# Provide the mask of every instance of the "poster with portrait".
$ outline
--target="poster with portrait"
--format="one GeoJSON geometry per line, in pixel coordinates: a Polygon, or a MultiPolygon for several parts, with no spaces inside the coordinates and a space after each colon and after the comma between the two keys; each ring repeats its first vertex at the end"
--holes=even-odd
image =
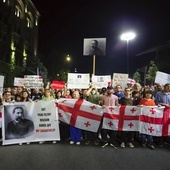
{"type": "Polygon", "coordinates": [[[4,108],[2,110],[2,125],[3,141],[3,145],[16,144],[21,143],[34,142],[45,141],[49,141],[60,140],[59,128],[58,121],[58,114],[54,101],[40,101],[38,102],[19,102],[11,104],[4,104],[4,108]]]}
{"type": "Polygon", "coordinates": [[[92,85],[98,89],[100,89],[104,87],[107,87],[109,83],[110,85],[111,83],[111,75],[92,75],[92,85]]]}
{"type": "Polygon", "coordinates": [[[106,54],[106,38],[86,38],[84,39],[83,48],[83,55],[86,56],[105,56],[106,54]]]}

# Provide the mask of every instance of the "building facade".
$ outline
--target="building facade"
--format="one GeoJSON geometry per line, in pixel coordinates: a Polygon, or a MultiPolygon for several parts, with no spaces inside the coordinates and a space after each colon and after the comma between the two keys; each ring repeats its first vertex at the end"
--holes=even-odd
{"type": "Polygon", "coordinates": [[[39,19],[40,15],[31,0],[0,0],[0,75],[4,75],[5,79],[5,85],[13,85],[14,76],[15,77],[23,77],[24,71],[26,67],[28,59],[30,59],[37,56],[38,44],[38,33],[39,19]]]}

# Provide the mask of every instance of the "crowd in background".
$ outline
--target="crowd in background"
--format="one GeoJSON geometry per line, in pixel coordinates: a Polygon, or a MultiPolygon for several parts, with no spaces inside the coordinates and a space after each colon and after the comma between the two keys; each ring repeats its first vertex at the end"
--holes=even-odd
{"type": "MultiPolygon", "coordinates": [[[[0,97],[0,107],[3,107],[3,103],[18,102],[31,102],[41,100],[45,101],[52,100],[57,100],[61,98],[66,98],[83,99],[88,101],[102,106],[103,108],[107,106],[118,106],[122,105],[133,106],[161,106],[170,107],[170,84],[163,85],[159,84],[156,84],[152,86],[148,86],[142,87],[138,82],[132,85],[128,85],[124,90],[119,84],[114,87],[110,86],[99,89],[91,85],[88,89],[67,89],[66,87],[62,90],[51,89],[48,82],[47,87],[39,89],[38,88],[32,89],[21,87],[8,87],[4,88],[3,92],[0,97]]],[[[59,123],[61,141],[70,141],[70,144],[75,144],[79,145],[83,142],[87,145],[91,144],[98,145],[104,148],[108,145],[116,149],[118,147],[124,148],[127,146],[134,149],[134,140],[140,143],[142,147],[147,147],[151,149],[155,149],[155,145],[163,147],[163,143],[170,144],[170,140],[169,136],[165,137],[154,137],[150,135],[140,134],[137,132],[113,131],[113,130],[102,129],[102,123],[100,126],[98,132],[94,133],[95,132],[84,131],[75,127],[72,127],[62,122],[59,123]]],[[[57,143],[54,140],[53,143],[57,143]]],[[[39,143],[43,143],[43,141],[39,143]]],[[[2,139],[2,133],[1,136],[2,139]]]]}

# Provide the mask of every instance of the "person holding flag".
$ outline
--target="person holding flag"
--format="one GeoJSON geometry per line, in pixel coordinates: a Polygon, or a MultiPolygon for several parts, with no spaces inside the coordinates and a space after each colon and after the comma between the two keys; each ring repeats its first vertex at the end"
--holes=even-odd
{"type": "MultiPolygon", "coordinates": [[[[114,92],[112,85],[111,87],[111,85],[107,87],[107,89],[106,94],[105,94],[101,97],[101,101],[100,101],[103,108],[107,107],[108,106],[118,106],[120,105],[118,99],[118,97],[112,93],[114,92]]],[[[117,149],[116,136],[116,131],[105,129],[101,129],[102,144],[101,146],[102,148],[106,147],[110,142],[110,146],[116,149],[117,149]],[[109,135],[110,139],[110,141],[108,140],[107,135],[109,135]]]]}

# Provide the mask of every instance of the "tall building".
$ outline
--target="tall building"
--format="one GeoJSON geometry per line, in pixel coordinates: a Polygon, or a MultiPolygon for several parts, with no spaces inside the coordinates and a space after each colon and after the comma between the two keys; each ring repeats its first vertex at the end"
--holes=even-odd
{"type": "Polygon", "coordinates": [[[0,75],[4,75],[5,79],[5,84],[8,85],[13,85],[13,81],[14,77],[19,77],[23,76],[25,68],[27,64],[28,59],[30,59],[36,56],[37,56],[38,42],[38,33],[39,19],[40,15],[36,8],[32,2],[31,0],[0,0],[0,75]]]}

